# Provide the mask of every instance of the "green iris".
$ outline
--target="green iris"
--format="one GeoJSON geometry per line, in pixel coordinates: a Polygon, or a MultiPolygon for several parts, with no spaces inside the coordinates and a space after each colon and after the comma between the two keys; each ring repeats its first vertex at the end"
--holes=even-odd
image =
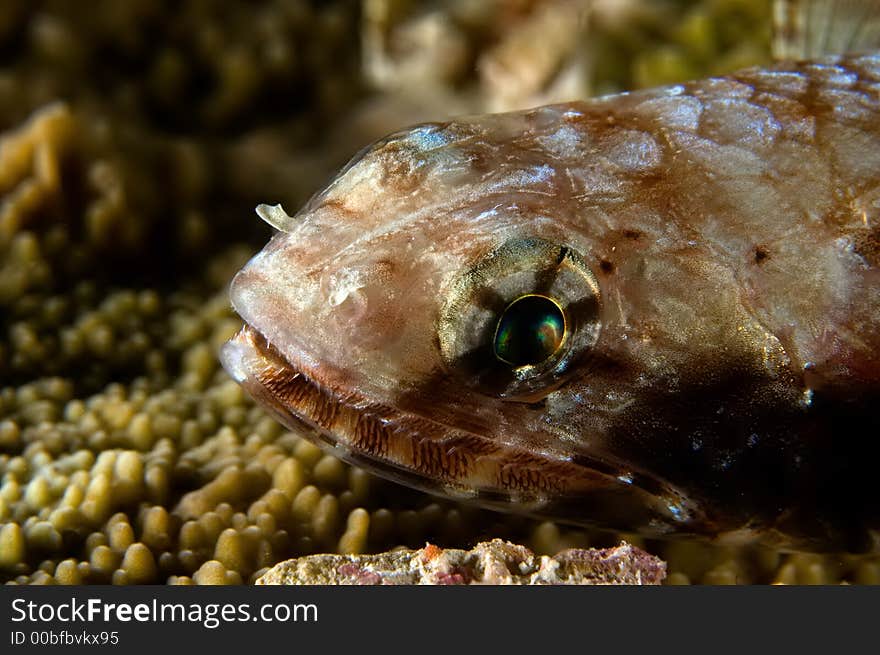
{"type": "Polygon", "coordinates": [[[537,365],[547,360],[561,347],[565,334],[566,327],[564,314],[558,304],[549,298],[539,295],[524,295],[508,305],[497,324],[494,341],[495,354],[501,360],[514,366],[537,365]]]}

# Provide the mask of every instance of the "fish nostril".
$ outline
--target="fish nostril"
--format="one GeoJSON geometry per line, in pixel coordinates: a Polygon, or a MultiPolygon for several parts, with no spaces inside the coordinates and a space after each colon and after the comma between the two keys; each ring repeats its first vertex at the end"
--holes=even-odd
{"type": "Polygon", "coordinates": [[[330,306],[335,307],[342,305],[352,299],[361,303],[372,302],[384,297],[394,284],[394,265],[388,258],[367,262],[359,262],[355,265],[330,265],[321,273],[320,286],[322,296],[330,306]]]}
{"type": "Polygon", "coordinates": [[[322,280],[322,291],[329,304],[334,307],[341,305],[348,300],[359,293],[366,285],[366,277],[362,271],[356,268],[342,268],[325,275],[322,280]]]}

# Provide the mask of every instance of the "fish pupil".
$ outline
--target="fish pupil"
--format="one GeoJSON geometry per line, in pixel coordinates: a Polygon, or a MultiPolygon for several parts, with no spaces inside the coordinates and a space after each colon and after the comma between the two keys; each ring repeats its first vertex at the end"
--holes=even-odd
{"type": "Polygon", "coordinates": [[[557,352],[561,346],[565,335],[565,316],[558,304],[549,298],[539,295],[527,295],[516,299],[507,306],[497,324],[494,342],[494,350],[497,358],[514,366],[536,365],[545,361],[557,352]]]}

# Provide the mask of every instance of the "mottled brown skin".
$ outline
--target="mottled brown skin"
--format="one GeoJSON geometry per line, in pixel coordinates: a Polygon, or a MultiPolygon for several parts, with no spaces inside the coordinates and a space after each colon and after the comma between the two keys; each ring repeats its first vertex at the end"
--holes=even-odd
{"type": "Polygon", "coordinates": [[[224,364],[238,380],[285,423],[352,462],[413,486],[501,508],[657,535],[688,534],[729,542],[757,539],[786,548],[857,551],[877,548],[880,499],[873,476],[880,453],[880,268],[880,56],[861,56],[779,66],[667,88],[415,128],[385,139],[360,156],[298,214],[233,280],[233,303],[248,325],[224,350],[224,364]],[[521,279],[513,292],[484,281],[468,295],[468,272],[506,243],[531,237],[576,252],[595,277],[598,337],[551,373],[531,378],[528,398],[474,373],[486,353],[477,336],[456,333],[458,311],[495,317],[492,294],[531,293],[555,279],[552,267],[521,279]],[[441,351],[449,336],[474,339],[473,350],[453,361],[441,351]],[[466,291],[450,313],[447,302],[455,289],[466,291]]]}

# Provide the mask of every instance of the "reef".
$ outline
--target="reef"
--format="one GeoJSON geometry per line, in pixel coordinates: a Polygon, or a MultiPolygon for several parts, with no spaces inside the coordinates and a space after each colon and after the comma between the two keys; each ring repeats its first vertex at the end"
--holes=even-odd
{"type": "Polygon", "coordinates": [[[279,563],[257,580],[256,585],[299,585],[322,584],[361,585],[408,584],[449,585],[488,584],[493,585],[556,585],[560,584],[591,585],[625,584],[629,585],[660,584],[665,576],[665,565],[661,560],[623,542],[616,547],[603,549],[569,549],[552,556],[537,556],[525,547],[497,539],[477,544],[472,550],[445,549],[429,544],[419,550],[401,549],[374,555],[312,555],[279,563]]]}
{"type": "MultiPolygon", "coordinates": [[[[600,3],[590,23],[566,20],[578,2],[496,0],[443,3],[387,2],[204,2],[175,5],[159,0],[95,1],[87,15],[70,2],[11,0],[0,8],[0,385],[0,581],[18,583],[210,584],[253,582],[280,561],[320,553],[365,554],[430,544],[457,550],[495,537],[523,544],[539,557],[570,548],[614,546],[622,536],[526,520],[434,499],[350,468],[280,426],[255,405],[218,365],[217,350],[240,326],[225,293],[231,276],[269,237],[252,208],[263,201],[297,207],[364,143],[407,123],[465,109],[507,108],[575,93],[601,93],[726,70],[766,58],[767,4],[756,0],[600,3]],[[564,40],[534,38],[560,24],[572,25],[564,40]],[[523,56],[523,43],[545,43],[543,51],[523,56]]],[[[880,582],[880,559],[779,553],[759,548],[721,548],[688,541],[650,542],[625,534],[627,541],[667,561],[667,584],[775,582],[793,583],[880,582]]]]}

